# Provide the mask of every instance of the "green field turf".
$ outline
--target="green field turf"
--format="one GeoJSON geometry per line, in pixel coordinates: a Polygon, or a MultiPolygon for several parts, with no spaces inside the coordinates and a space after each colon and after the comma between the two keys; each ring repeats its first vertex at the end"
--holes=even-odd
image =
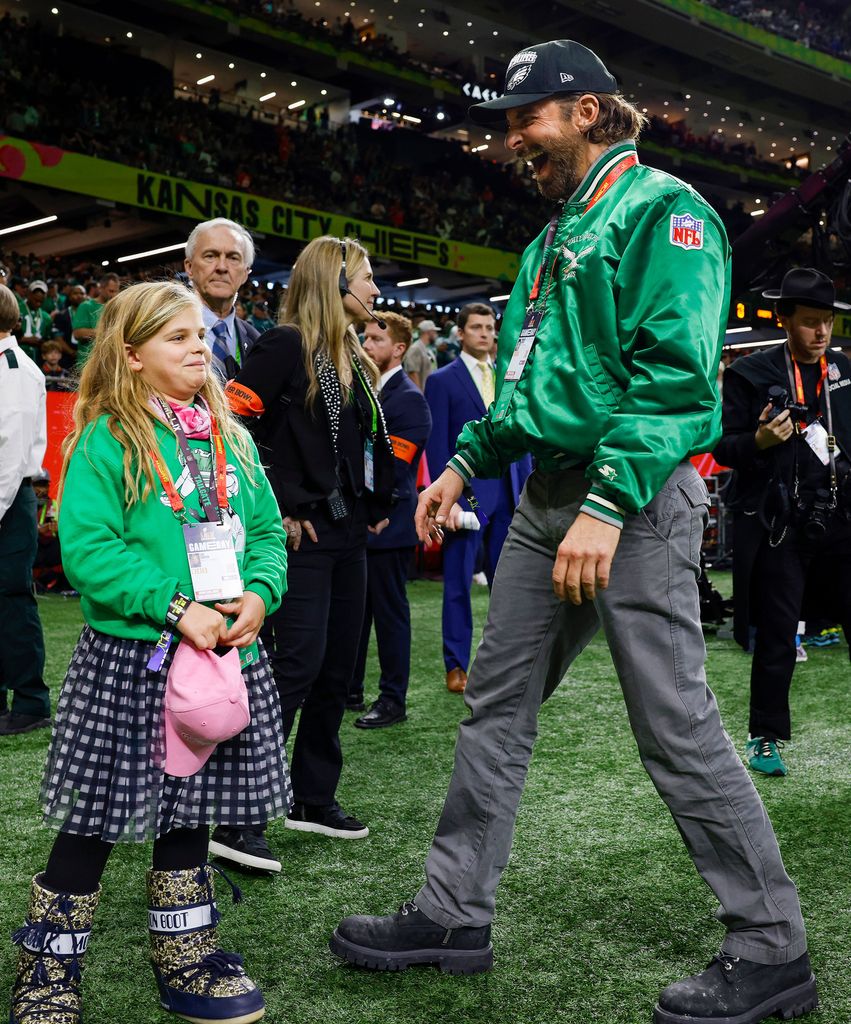
{"type": "MultiPolygon", "coordinates": [[[[270,827],[270,840],[285,868],[276,879],[240,876],[245,901],[233,907],[219,887],[224,947],[239,950],[268,998],[267,1020],[280,1024],[504,1024],[648,1024],[657,993],[665,983],[702,968],[721,943],[722,930],[713,917],[716,902],[691,865],[673,824],[640,766],[608,652],[601,636],[593,642],[541,713],[540,734],[519,816],[514,852],[500,889],[494,932],[496,967],[490,974],[458,979],[426,968],[399,974],[375,974],[340,965],[327,950],[328,935],[343,914],[388,912],[420,888],[423,862],[442,803],[452,762],[455,728],[465,710],[461,699],[445,691],[441,656],[439,583],[418,582],[410,586],[414,623],[414,653],[408,722],[387,730],[359,731],[348,714],[342,730],[347,762],[340,791],[341,804],[370,825],[369,839],[349,842],[286,831],[279,821],[270,827]]],[[[799,885],[823,1004],[813,1024],[851,1023],[851,878],[849,872],[851,753],[848,650],[842,647],[811,650],[809,663],[797,667],[793,689],[795,742],[787,747],[788,778],[755,780],[776,826],[788,870],[799,885]]],[[[116,851],[108,867],[84,977],[86,1024],[146,1024],[174,1019],[160,1010],[148,961],[143,873],[151,850],[126,846],[116,851]]],[[[0,740],[0,911],[6,936],[23,922],[30,876],[45,863],[52,835],[40,825],[37,794],[48,737],[46,731],[0,740]]],[[[708,638],[708,673],[728,729],[740,751],[745,741],[749,659],[732,641],[708,638]]],[[[78,601],[50,598],[39,601],[47,638],[49,682],[57,694],[81,621],[78,601]]],[[[6,939],[0,941],[0,1020],[11,983],[15,952],[6,939]]],[[[487,592],[475,587],[477,629],[486,612],[487,592]]],[[[377,678],[373,653],[368,678],[377,678]]]]}

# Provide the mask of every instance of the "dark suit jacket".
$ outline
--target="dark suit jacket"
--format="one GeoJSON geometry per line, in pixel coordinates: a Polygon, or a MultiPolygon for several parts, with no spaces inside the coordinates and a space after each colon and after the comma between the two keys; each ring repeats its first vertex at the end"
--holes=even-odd
{"type": "MultiPolygon", "coordinates": [[[[435,479],[442,473],[450,457],[455,454],[457,439],[466,422],[483,418],[486,412],[480,393],[461,357],[432,373],[426,382],[425,395],[431,410],[433,429],[426,449],[430,476],[435,479]]],[[[500,480],[475,479],[471,486],[484,514],[491,516],[502,498],[506,495],[506,482],[510,491],[512,510],[518,503],[523,486],[532,468],[531,456],[527,455],[511,465],[507,474],[500,480]]]]}
{"type": "MultiPolygon", "coordinates": [[[[308,381],[304,365],[300,333],[291,327],[281,327],[264,333],[252,344],[245,362],[236,378],[228,383],[227,396],[233,411],[247,417],[268,476],[283,514],[300,518],[310,518],[310,513],[332,493],[336,485],[337,462],[331,440],[331,431],[325,404],[320,395],[311,409],[306,403],[308,381]]],[[[364,439],[371,426],[371,406],[360,379],[355,375],[353,384],[354,414],[357,426],[350,430],[341,428],[348,419],[343,415],[338,442],[341,478],[344,489],[365,499],[370,523],[374,524],[389,515],[395,475],[394,457],[380,419],[374,449],[375,488],[372,494],[364,489],[364,439]]]]}
{"type": "MultiPolygon", "coordinates": [[[[250,324],[235,317],[234,322],[241,358],[241,364],[244,365],[246,358],[254,343],[261,334],[250,324]]],[[[225,362],[226,376],[228,380],[235,378],[239,372],[240,366],[233,357],[228,356],[225,362]]]]}
{"type": "Polygon", "coordinates": [[[432,428],[431,414],[423,394],[410,379],[402,368],[390,378],[382,389],[380,398],[388,433],[394,446],[395,462],[394,504],[390,514],[390,522],[380,535],[369,535],[368,548],[383,549],[414,547],[417,542],[414,520],[417,502],[416,480],[421,457],[432,428]]]}

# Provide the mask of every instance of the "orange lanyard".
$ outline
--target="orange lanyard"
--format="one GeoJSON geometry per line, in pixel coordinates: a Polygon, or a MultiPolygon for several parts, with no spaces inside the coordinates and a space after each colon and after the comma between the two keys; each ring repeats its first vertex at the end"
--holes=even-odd
{"type": "MultiPolygon", "coordinates": [[[[190,450],[182,427],[171,409],[163,403],[164,410],[175,433],[199,496],[208,522],[221,521],[221,517],[215,515],[209,501],[208,488],[202,478],[196,462],[190,450]]],[[[214,416],[210,413],[210,430],[214,468],[212,476],[215,480],[217,504],[220,511],[228,508],[226,453],[223,441],[214,416]]],[[[185,505],[179,493],[175,488],[168,469],[158,451],[151,451],[153,464],[174,513],[179,516],[185,511],[185,505]]]]}
{"type": "MultiPolygon", "coordinates": [[[[791,360],[794,371],[796,398],[797,403],[801,405],[807,405],[805,397],[801,373],[797,362],[793,357],[791,360]]],[[[818,404],[828,371],[827,360],[823,354],[820,358],[820,365],[821,373],[816,385],[816,404],[818,404]]],[[[801,430],[805,428],[806,424],[803,422],[800,423],[801,430]]],[[[820,418],[820,411],[818,415],[820,418]]]]}

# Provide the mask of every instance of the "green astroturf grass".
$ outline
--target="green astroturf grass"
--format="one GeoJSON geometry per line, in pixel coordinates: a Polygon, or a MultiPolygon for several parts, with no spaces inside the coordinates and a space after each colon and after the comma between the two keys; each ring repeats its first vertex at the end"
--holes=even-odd
{"type": "MultiPolygon", "coordinates": [[[[343,841],[288,831],[277,821],[268,832],[284,867],[278,878],[239,876],[245,901],[231,906],[225,885],[219,885],[223,947],[238,950],[266,994],[269,1021],[329,1024],[423,1024],[448,1020],[458,1024],[648,1024],[657,993],[665,983],[702,968],[721,943],[722,928],[713,918],[716,902],[691,865],[674,825],[639,763],[605,641],[598,635],[541,712],[539,737],[518,819],[513,855],[498,894],[493,973],[464,978],[445,976],[432,969],[412,969],[402,974],[377,974],[340,965],[327,950],[327,937],[344,914],[389,912],[420,888],[424,860],[450,775],[456,726],[465,712],[462,699],[445,691],[440,642],[440,583],[421,581],[409,586],[415,633],[408,722],[385,730],[357,731],[348,713],[342,731],[346,763],[339,794],[343,807],[368,822],[372,833],[365,841],[343,841]]],[[[755,778],[778,833],[788,870],[799,885],[822,1002],[818,1024],[851,1023],[851,875],[849,871],[851,754],[848,651],[842,647],[810,650],[810,662],[797,667],[793,687],[794,742],[786,747],[788,778],[755,778]]],[[[144,886],[149,847],[121,847],[107,868],[84,980],[86,1024],[164,1023],[148,962],[144,886]]],[[[0,910],[5,936],[24,921],[30,876],[46,862],[52,835],[40,825],[37,795],[49,735],[44,731],[0,740],[0,910]]],[[[746,739],[749,659],[732,641],[708,637],[708,677],[738,750],[746,739]]],[[[47,676],[55,697],[81,624],[78,601],[52,598],[39,600],[47,643],[47,676]]],[[[0,937],[0,1020],[13,972],[15,948],[0,937]]],[[[478,632],[486,614],[487,591],[477,587],[473,598],[478,632]]],[[[368,667],[367,697],[374,697],[377,668],[373,650],[368,667]]]]}

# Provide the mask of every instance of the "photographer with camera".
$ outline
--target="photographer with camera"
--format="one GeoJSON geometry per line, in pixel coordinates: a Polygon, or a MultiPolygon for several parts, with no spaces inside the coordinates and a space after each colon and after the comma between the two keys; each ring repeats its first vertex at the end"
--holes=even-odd
{"type": "Polygon", "coordinates": [[[765,291],[762,296],[776,300],[776,313],[787,335],[786,343],[736,360],[725,371],[723,393],[723,437],[713,453],[718,461],[737,470],[728,504],[734,509],[734,638],[748,650],[751,626],[755,627],[751,684],[749,736],[745,755],[751,769],[770,776],[788,773],[780,750],[791,734],[789,694],[796,657],[795,636],[809,579],[818,583],[814,590],[821,602],[833,607],[847,634],[851,620],[851,394],[851,364],[841,352],[829,351],[835,310],[850,310],[850,305],[837,301],[832,280],[813,268],[796,268],[785,274],[780,291],[765,291]]]}
{"type": "MultiPolygon", "coordinates": [[[[341,809],[335,798],[343,761],[339,735],[352,668],[357,656],[366,597],[366,549],[368,533],[386,526],[395,480],[394,458],[377,394],[380,375],[374,362],[361,347],[355,326],[373,317],[372,306],[378,294],[366,249],[353,239],[325,236],[312,240],[299,255],[291,275],[279,327],[261,335],[249,351],[238,375],[225,390],[233,411],[255,421],[253,433],[282,514],[288,545],[287,590],[280,610],[267,618],[260,635],[271,663],[280,698],[284,733],[287,738],[301,709],[291,760],[294,803],[286,827],[350,840],[367,836],[367,827],[341,809]]],[[[218,828],[210,848],[215,855],[255,869],[281,870],[260,831],[218,828]]]]}

